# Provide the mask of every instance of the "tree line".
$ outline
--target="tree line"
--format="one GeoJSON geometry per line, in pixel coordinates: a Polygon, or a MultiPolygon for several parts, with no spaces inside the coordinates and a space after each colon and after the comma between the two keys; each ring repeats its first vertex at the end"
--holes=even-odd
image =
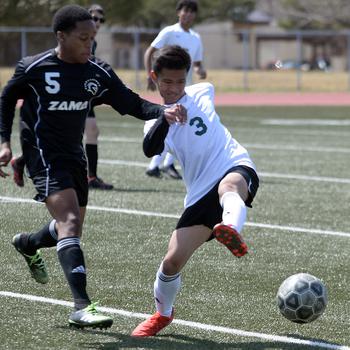
{"type": "MultiPolygon", "coordinates": [[[[228,20],[244,22],[249,14],[255,9],[259,9],[272,16],[281,27],[288,29],[335,29],[350,28],[350,0],[198,0],[200,10],[197,22],[208,20],[228,20]]],[[[99,0],[95,2],[103,6],[106,12],[107,25],[130,25],[143,27],[158,28],[177,21],[175,7],[178,0],[99,0]]],[[[71,1],[63,0],[1,0],[0,15],[0,26],[50,26],[52,17],[56,10],[65,5],[75,3],[87,8],[94,1],[82,0],[71,1]]]]}

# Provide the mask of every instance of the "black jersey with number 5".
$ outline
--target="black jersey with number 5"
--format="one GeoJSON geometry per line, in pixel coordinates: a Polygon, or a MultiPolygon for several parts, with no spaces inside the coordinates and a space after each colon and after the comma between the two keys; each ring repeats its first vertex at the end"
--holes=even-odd
{"type": "Polygon", "coordinates": [[[144,100],[125,86],[117,76],[109,65],[93,56],[86,64],[69,64],[59,59],[54,49],[35,56],[22,59],[18,64],[14,75],[3,90],[0,102],[0,134],[2,142],[10,141],[15,107],[18,99],[24,99],[20,112],[21,124],[21,138],[24,155],[26,159],[30,159],[31,164],[26,163],[30,174],[44,170],[52,165],[70,160],[74,161],[85,162],[84,151],[82,145],[82,141],[86,117],[93,106],[104,104],[110,105],[122,115],[128,114],[143,120],[157,118],[163,114],[164,108],[144,100]]]}

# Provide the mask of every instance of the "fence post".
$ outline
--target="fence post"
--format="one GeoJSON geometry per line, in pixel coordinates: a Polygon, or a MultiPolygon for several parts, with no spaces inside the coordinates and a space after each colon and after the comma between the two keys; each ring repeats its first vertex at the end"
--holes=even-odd
{"type": "Polygon", "coordinates": [[[133,33],[134,39],[134,57],[135,81],[135,88],[137,89],[141,89],[140,74],[139,54],[140,48],[140,33],[138,28],[135,28],[133,33]]]}
{"type": "Polygon", "coordinates": [[[248,74],[250,58],[249,57],[249,47],[250,43],[249,41],[250,37],[250,33],[248,30],[244,30],[242,34],[243,36],[243,89],[248,92],[249,88],[248,74]]]}
{"type": "Polygon", "coordinates": [[[348,74],[348,90],[350,90],[350,32],[348,32],[347,39],[347,67],[346,67],[348,74]]]}
{"type": "Polygon", "coordinates": [[[297,43],[297,58],[298,66],[296,71],[297,73],[297,78],[296,76],[297,82],[297,91],[301,91],[302,87],[302,82],[301,84],[302,76],[302,72],[301,70],[303,53],[302,50],[302,34],[299,30],[296,35],[297,43]]]}
{"type": "Polygon", "coordinates": [[[22,27],[21,30],[21,58],[27,56],[27,44],[26,29],[22,27]]]}

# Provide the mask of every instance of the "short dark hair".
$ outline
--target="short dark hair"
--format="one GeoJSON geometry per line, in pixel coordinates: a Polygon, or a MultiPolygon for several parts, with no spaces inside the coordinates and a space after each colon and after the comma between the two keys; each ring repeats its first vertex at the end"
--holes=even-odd
{"type": "Polygon", "coordinates": [[[183,8],[191,10],[193,12],[198,12],[198,2],[195,0],[181,0],[177,2],[176,10],[177,12],[181,10],[183,8]]]}
{"type": "Polygon", "coordinates": [[[76,5],[66,5],[59,9],[55,14],[53,18],[52,25],[55,35],[58,31],[69,32],[76,28],[76,23],[81,21],[92,20],[91,14],[84,8],[80,6],[76,5]]]}
{"type": "Polygon", "coordinates": [[[162,48],[156,51],[153,56],[153,61],[152,68],[154,72],[158,75],[162,69],[178,70],[185,69],[187,73],[190,68],[191,64],[191,60],[190,56],[185,49],[177,45],[169,45],[162,48]]]}
{"type": "Polygon", "coordinates": [[[88,12],[91,14],[93,12],[98,12],[100,15],[105,16],[104,10],[101,5],[97,4],[93,4],[88,8],[88,12]]]}

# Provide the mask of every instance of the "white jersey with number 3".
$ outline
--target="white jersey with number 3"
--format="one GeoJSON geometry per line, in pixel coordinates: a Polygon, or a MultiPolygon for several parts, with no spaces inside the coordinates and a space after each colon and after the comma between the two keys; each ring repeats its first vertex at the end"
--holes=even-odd
{"type": "Polygon", "coordinates": [[[186,94],[177,103],[182,104],[187,110],[187,122],[183,125],[176,123],[170,126],[165,142],[165,147],[178,159],[183,171],[183,176],[187,191],[184,203],[185,207],[189,207],[195,203],[207,193],[224,175],[231,168],[238,165],[244,165],[256,169],[246,149],[239,144],[231,135],[225,126],[221,124],[219,116],[216,114],[214,106],[214,87],[209,83],[200,83],[185,88],[186,94]]]}

